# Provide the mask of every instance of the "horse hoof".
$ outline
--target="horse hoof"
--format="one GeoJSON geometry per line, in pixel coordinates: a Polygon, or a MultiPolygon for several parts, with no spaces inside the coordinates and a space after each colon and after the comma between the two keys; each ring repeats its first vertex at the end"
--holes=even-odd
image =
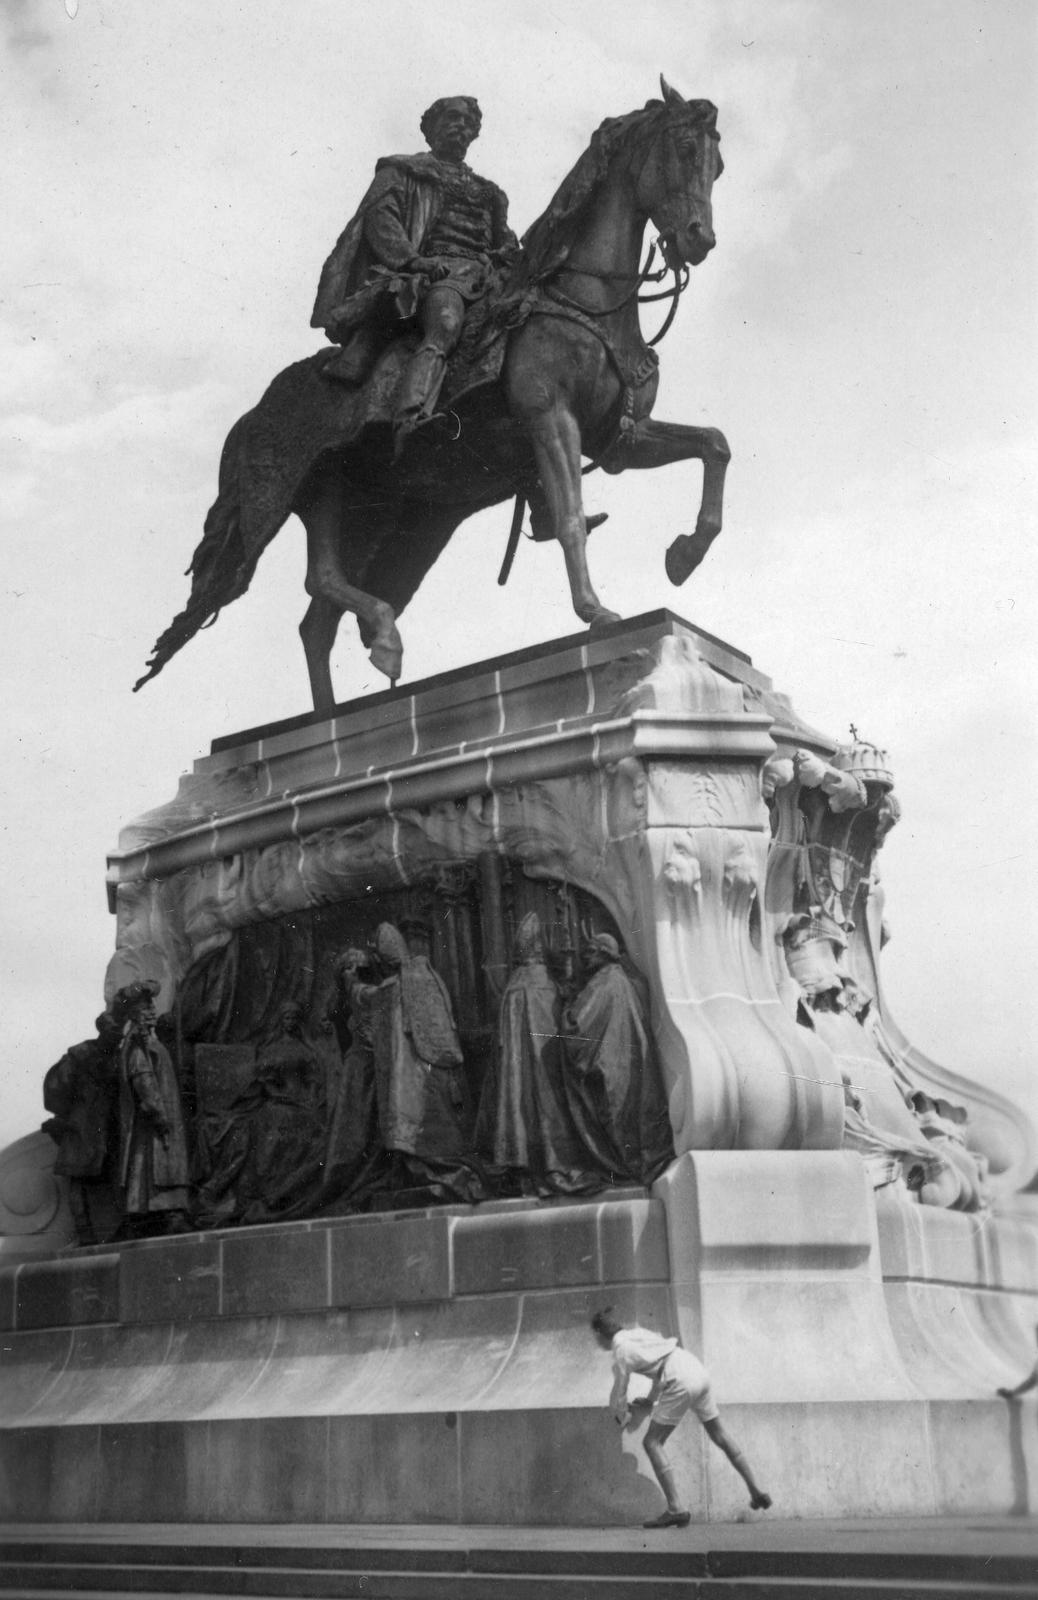
{"type": "Polygon", "coordinates": [[[683,535],[676,538],[667,550],[665,558],[665,571],[673,586],[679,586],[684,583],[704,558],[705,550],[697,547],[693,536],[683,535]]]}
{"type": "Polygon", "coordinates": [[[373,666],[391,680],[393,687],[401,674],[402,666],[402,645],[377,641],[369,651],[369,658],[373,666]]]}
{"type": "Polygon", "coordinates": [[[589,623],[590,630],[593,631],[624,620],[620,615],[604,608],[600,608],[589,623]]]}

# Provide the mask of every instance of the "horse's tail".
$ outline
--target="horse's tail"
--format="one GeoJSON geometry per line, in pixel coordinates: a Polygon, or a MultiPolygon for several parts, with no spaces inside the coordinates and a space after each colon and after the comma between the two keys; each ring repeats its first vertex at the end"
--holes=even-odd
{"type": "Polygon", "coordinates": [[[255,559],[249,560],[241,535],[241,507],[238,468],[238,451],[244,417],[234,424],[228,435],[221,458],[218,495],[205,520],[203,537],[196,549],[187,572],[192,578],[192,588],[187,604],[156,642],[145,674],[134,684],[134,693],[159,673],[169,660],[203,628],[215,622],[221,609],[247,591],[255,566],[255,559]]]}

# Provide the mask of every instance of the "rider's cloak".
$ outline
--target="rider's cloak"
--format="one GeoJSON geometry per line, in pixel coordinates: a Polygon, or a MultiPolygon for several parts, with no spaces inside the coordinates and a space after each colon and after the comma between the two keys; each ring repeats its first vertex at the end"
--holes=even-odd
{"type": "MultiPolygon", "coordinates": [[[[376,176],[324,265],[310,325],[325,330],[334,342],[342,342],[365,320],[388,289],[385,275],[373,275],[378,267],[405,274],[410,261],[422,252],[423,245],[440,213],[443,190],[440,164],[430,152],[385,157],[376,162],[376,176]]],[[[495,249],[515,241],[507,223],[508,198],[496,184],[481,178],[491,192],[493,215],[493,245],[495,249]]],[[[413,302],[411,313],[417,308],[417,279],[410,285],[413,302]]]]}

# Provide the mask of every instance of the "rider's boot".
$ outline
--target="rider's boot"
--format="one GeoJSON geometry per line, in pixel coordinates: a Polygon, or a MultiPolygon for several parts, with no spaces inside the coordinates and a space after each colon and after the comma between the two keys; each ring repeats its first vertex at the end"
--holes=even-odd
{"type": "Polygon", "coordinates": [[[403,380],[393,423],[394,455],[398,458],[411,433],[432,415],[446,371],[447,357],[441,348],[426,339],[418,349],[412,359],[403,380]]]}
{"type": "MultiPolygon", "coordinates": [[[[555,538],[554,525],[548,503],[539,483],[530,487],[527,496],[531,517],[531,534],[534,542],[545,542],[555,538]]],[[[585,516],[585,535],[589,534],[596,528],[608,520],[608,513],[593,513],[585,516]]]]}

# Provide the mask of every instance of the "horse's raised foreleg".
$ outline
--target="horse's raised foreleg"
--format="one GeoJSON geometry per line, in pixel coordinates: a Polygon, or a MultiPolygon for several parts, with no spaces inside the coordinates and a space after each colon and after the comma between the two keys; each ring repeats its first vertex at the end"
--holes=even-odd
{"type": "Polygon", "coordinates": [[[395,683],[402,669],[402,645],[391,606],[348,581],[342,554],[347,533],[355,531],[361,544],[366,530],[362,520],[354,530],[344,484],[338,474],[329,472],[314,486],[298,510],[307,532],[307,568],[305,588],[313,600],[300,627],[316,712],[329,716],[336,705],[330,671],[330,656],[341,614],[347,610],[357,615],[368,645],[371,663],[395,683]]]}
{"type": "Polygon", "coordinates": [[[731,455],[724,437],[718,430],[665,422],[647,418],[637,424],[633,442],[629,445],[622,443],[615,446],[602,461],[603,470],[614,474],[630,468],[639,469],[654,468],[689,459],[701,459],[704,467],[701,503],[695,530],[692,535],[679,535],[668,548],[665,564],[667,575],[676,586],[685,582],[701,561],[722,527],[724,475],[731,455]]]}
{"type": "Polygon", "coordinates": [[[552,407],[524,419],[533,447],[539,476],[554,533],[563,548],[574,609],[579,618],[593,627],[620,620],[618,615],[602,606],[592,586],[586,560],[586,526],[581,493],[581,436],[576,420],[565,406],[557,402],[552,407]]]}

